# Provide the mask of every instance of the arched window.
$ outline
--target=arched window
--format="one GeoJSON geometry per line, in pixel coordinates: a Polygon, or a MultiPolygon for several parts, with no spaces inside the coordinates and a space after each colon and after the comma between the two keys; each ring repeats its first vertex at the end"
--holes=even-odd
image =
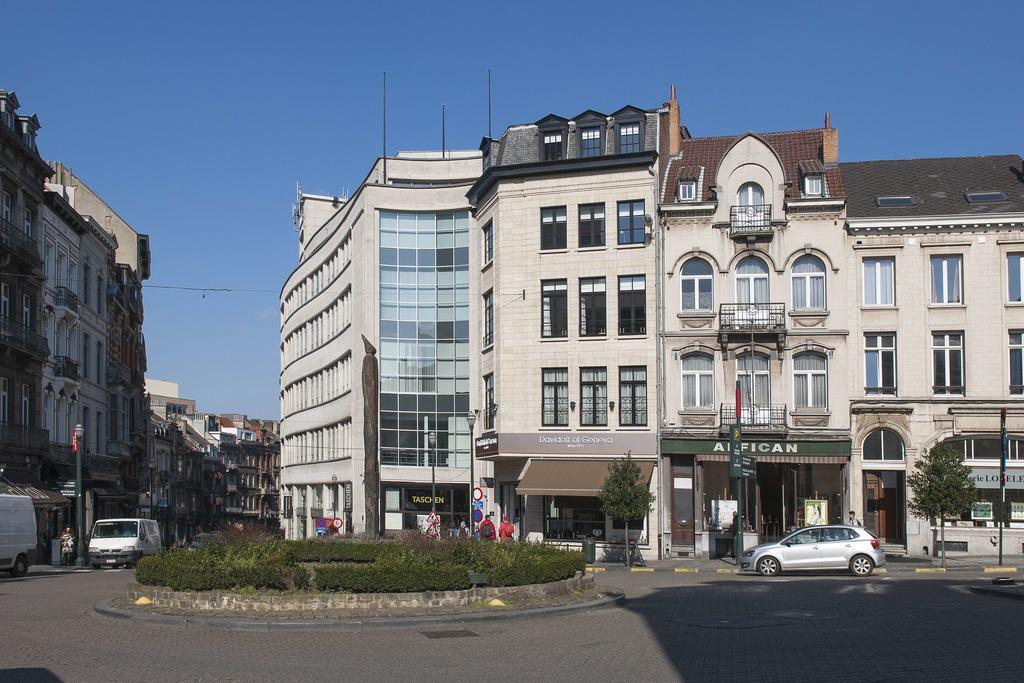
{"type": "Polygon", "coordinates": [[[767,424],[770,416],[771,393],[770,386],[770,363],[768,355],[757,353],[753,354],[748,353],[737,356],[737,375],[739,380],[741,393],[741,423],[746,424],[767,424]]]}
{"type": "Polygon", "coordinates": [[[712,408],[714,401],[714,361],[711,355],[700,353],[694,353],[683,357],[681,364],[682,407],[687,408],[712,408]]]}
{"type": "Polygon", "coordinates": [[[700,258],[692,258],[684,263],[681,272],[681,310],[686,311],[711,311],[713,306],[713,269],[708,262],[700,258]]]}
{"type": "Polygon", "coordinates": [[[862,456],[864,460],[884,460],[901,461],[905,459],[904,445],[900,436],[892,429],[881,428],[873,431],[868,435],[863,444],[862,456]]]}
{"type": "Polygon", "coordinates": [[[769,299],[768,267],[760,258],[749,256],[739,262],[736,272],[736,303],[767,303],[769,299]]]}
{"type": "Polygon", "coordinates": [[[827,360],[824,354],[810,352],[798,354],[794,358],[794,375],[795,403],[798,408],[826,408],[828,404],[827,389],[827,360]]]}
{"type": "Polygon", "coordinates": [[[825,270],[824,265],[818,257],[810,255],[805,255],[796,260],[793,267],[792,283],[793,293],[793,309],[798,310],[804,309],[817,310],[826,310],[825,270]]]}
{"type": "Polygon", "coordinates": [[[759,184],[752,182],[747,182],[742,185],[737,192],[736,204],[739,206],[759,206],[764,204],[764,193],[762,188],[759,184]]]}

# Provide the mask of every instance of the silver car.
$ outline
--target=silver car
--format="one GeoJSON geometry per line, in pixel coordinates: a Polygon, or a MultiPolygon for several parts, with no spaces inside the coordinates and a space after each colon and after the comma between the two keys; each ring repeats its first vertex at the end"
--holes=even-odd
{"type": "Polygon", "coordinates": [[[740,562],[741,571],[754,571],[765,576],[773,576],[782,571],[821,570],[848,569],[853,575],[861,577],[870,576],[874,569],[885,565],[885,556],[877,538],[861,527],[838,525],[803,527],[775,542],[758,545],[744,552],[740,562]]]}

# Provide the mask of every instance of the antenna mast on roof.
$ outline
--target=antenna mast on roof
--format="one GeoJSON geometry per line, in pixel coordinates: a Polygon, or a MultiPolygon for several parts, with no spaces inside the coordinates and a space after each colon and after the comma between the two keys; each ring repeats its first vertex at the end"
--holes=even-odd
{"type": "Polygon", "coordinates": [[[442,103],[441,114],[441,125],[442,159],[446,158],[446,124],[445,119],[446,109],[446,105],[442,103]]]}
{"type": "Polygon", "coordinates": [[[383,177],[382,184],[387,184],[387,96],[387,76],[386,71],[383,74],[383,127],[382,132],[383,136],[382,145],[383,171],[383,177]]]}
{"type": "Polygon", "coordinates": [[[292,208],[292,213],[293,227],[297,232],[301,229],[302,211],[301,205],[302,193],[298,180],[296,183],[296,198],[292,208]]]}
{"type": "Polygon", "coordinates": [[[491,73],[491,69],[488,69],[487,92],[488,120],[487,136],[490,140],[492,136],[492,96],[491,73]]]}

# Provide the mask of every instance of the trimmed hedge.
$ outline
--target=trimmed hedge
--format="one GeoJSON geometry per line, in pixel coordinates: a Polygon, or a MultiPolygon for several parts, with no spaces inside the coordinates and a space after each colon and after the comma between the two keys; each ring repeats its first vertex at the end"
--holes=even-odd
{"type": "Polygon", "coordinates": [[[311,586],[322,592],[412,592],[469,589],[468,570],[485,573],[491,586],[511,586],[552,582],[569,578],[585,568],[582,553],[539,544],[520,542],[482,542],[465,539],[437,541],[414,539],[403,543],[304,540],[300,541],[269,540],[252,543],[216,543],[198,550],[175,550],[140,559],[136,571],[136,581],[146,585],[160,585],[176,590],[308,590],[311,586]],[[307,568],[303,565],[313,565],[313,577],[307,568]]]}

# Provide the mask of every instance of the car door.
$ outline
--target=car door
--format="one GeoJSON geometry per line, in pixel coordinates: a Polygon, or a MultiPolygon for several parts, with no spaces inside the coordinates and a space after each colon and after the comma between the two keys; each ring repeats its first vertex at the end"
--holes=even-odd
{"type": "Polygon", "coordinates": [[[819,546],[821,557],[819,567],[829,569],[847,567],[852,547],[850,536],[847,529],[840,527],[823,527],[821,531],[819,546]]]}
{"type": "Polygon", "coordinates": [[[796,570],[816,568],[820,562],[820,551],[819,547],[820,533],[819,528],[801,530],[791,536],[783,542],[783,548],[781,554],[782,567],[786,570],[796,570]]]}

